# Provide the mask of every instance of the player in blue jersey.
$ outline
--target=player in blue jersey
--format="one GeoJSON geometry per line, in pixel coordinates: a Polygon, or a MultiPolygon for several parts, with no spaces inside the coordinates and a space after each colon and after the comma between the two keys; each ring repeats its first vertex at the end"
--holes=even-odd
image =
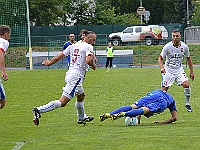
{"type": "MultiPolygon", "coordinates": [[[[69,36],[69,41],[64,44],[62,50],[63,51],[70,45],[71,45],[76,43],[75,39],[75,35],[71,33],[69,36]]],[[[67,60],[67,64],[69,68],[70,62],[70,55],[68,55],[67,60]]]]}
{"type": "Polygon", "coordinates": [[[171,123],[177,121],[178,117],[176,108],[176,104],[172,96],[168,93],[164,91],[160,90],[154,90],[146,95],[135,102],[130,106],[123,106],[109,113],[106,113],[100,116],[100,118],[99,118],[101,122],[105,120],[106,119],[110,118],[111,120],[115,120],[122,117],[128,117],[126,116],[132,117],[136,117],[137,115],[138,120],[138,124],[140,124],[140,119],[142,114],[148,118],[156,114],[160,114],[160,113],[164,112],[164,110],[168,108],[171,114],[171,118],[168,119],[160,122],[161,121],[155,121],[154,123],[164,124],[169,123],[171,123]]]}

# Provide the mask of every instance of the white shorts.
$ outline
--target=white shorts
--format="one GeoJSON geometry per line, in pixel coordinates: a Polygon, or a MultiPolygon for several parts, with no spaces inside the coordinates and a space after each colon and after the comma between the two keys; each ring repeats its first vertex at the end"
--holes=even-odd
{"type": "Polygon", "coordinates": [[[5,91],[2,83],[0,79],[0,100],[2,100],[6,99],[5,91]]]}
{"type": "Polygon", "coordinates": [[[75,95],[79,95],[83,93],[84,91],[82,84],[82,83],[84,79],[85,78],[79,75],[74,74],[76,73],[66,73],[65,80],[66,84],[64,88],[63,86],[63,91],[62,95],[63,95],[69,98],[70,99],[72,99],[75,95]]]}
{"type": "Polygon", "coordinates": [[[176,69],[176,72],[169,70],[171,71],[167,71],[167,69],[165,74],[162,74],[162,78],[161,87],[170,87],[174,82],[175,80],[178,86],[180,86],[183,82],[188,81],[188,78],[186,74],[183,69],[184,68],[182,68],[177,71],[176,69]]]}

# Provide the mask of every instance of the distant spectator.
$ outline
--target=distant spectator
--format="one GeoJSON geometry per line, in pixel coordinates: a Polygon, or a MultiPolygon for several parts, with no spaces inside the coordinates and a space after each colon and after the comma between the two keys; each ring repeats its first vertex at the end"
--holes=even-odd
{"type": "Polygon", "coordinates": [[[112,67],[112,62],[114,53],[112,52],[114,52],[114,48],[113,48],[111,43],[108,43],[108,47],[106,49],[107,59],[106,64],[106,68],[108,68],[108,65],[111,69],[112,67]]]}

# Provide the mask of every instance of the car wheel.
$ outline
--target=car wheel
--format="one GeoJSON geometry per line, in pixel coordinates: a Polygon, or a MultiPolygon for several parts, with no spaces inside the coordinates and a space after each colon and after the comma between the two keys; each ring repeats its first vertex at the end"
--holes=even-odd
{"type": "Polygon", "coordinates": [[[147,46],[151,46],[153,42],[152,39],[153,38],[146,38],[145,41],[145,43],[147,46]]]}
{"type": "Polygon", "coordinates": [[[118,39],[113,39],[112,43],[113,43],[114,46],[118,46],[120,44],[120,40],[118,39]]]}

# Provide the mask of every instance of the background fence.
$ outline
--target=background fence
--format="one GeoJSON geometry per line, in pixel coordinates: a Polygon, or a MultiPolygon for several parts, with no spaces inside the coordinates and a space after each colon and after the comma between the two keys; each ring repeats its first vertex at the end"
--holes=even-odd
{"type": "MultiPolygon", "coordinates": [[[[31,27],[31,38],[33,47],[33,51],[37,52],[40,51],[45,52],[50,52],[61,51],[63,45],[68,39],[68,35],[71,33],[76,33],[76,40],[79,40],[79,33],[82,28],[95,31],[97,34],[97,41],[94,49],[105,51],[108,41],[108,37],[109,33],[113,32],[122,31],[127,26],[110,25],[108,26],[84,26],[62,27],[31,27]],[[64,35],[62,34],[67,33],[64,35]]],[[[162,48],[165,43],[163,41],[162,45],[150,46],[145,46],[145,44],[141,42],[130,42],[124,45],[123,49],[133,49],[133,66],[139,66],[141,67],[147,65],[153,65],[157,64],[157,59],[162,48]]],[[[24,36],[20,43],[17,41],[15,35],[13,38],[12,36],[17,34],[12,32],[10,44],[10,46],[5,57],[6,59],[6,67],[11,68],[16,67],[20,67],[27,68],[29,67],[27,54],[28,52],[27,40],[27,36],[24,36]]],[[[169,34],[168,38],[166,42],[171,41],[171,31],[175,29],[180,29],[182,36],[182,41],[186,41],[188,45],[193,39],[197,40],[199,44],[199,28],[195,28],[186,29],[185,32],[182,24],[170,24],[165,26],[169,34]]],[[[190,50],[193,55],[193,52],[195,57],[199,57],[199,49],[195,46],[190,46],[190,50]]],[[[104,68],[104,64],[105,58],[101,58],[101,56],[97,56],[103,61],[101,63],[104,68]]],[[[11,27],[11,29],[18,29],[19,33],[20,28],[24,30],[23,27],[15,27],[11,27]]],[[[196,58],[194,63],[199,64],[199,60],[200,59],[196,58]]],[[[53,68],[61,68],[59,64],[53,68]]],[[[120,46],[114,48],[116,49],[120,49],[120,46]]],[[[63,65],[62,69],[68,67],[63,65]]],[[[126,59],[121,56],[124,60],[126,63],[126,59]]],[[[126,66],[129,67],[128,62],[126,66]]],[[[15,31],[17,30],[12,30],[15,31]]]]}
{"type": "MultiPolygon", "coordinates": [[[[68,37],[70,33],[74,33],[75,35],[75,39],[76,41],[80,40],[79,34],[82,29],[90,30],[94,31],[97,35],[97,39],[96,44],[98,46],[103,46],[107,45],[108,41],[108,35],[112,33],[119,32],[123,31],[126,27],[131,26],[137,26],[135,25],[106,25],[82,26],[84,25],[80,26],[76,25],[77,26],[53,26],[55,27],[47,26],[41,26],[31,27],[31,40],[32,46],[48,46],[49,42],[56,43],[58,44],[56,45],[61,45],[65,43],[69,39],[68,37]]],[[[176,29],[180,30],[182,37],[184,37],[184,26],[185,25],[176,23],[177,24],[161,24],[161,26],[163,26],[167,29],[168,33],[168,39],[164,42],[167,42],[171,40],[171,34],[172,30],[176,29]]],[[[134,43],[127,43],[130,45],[137,44],[141,44],[138,42],[134,43]]]]}

